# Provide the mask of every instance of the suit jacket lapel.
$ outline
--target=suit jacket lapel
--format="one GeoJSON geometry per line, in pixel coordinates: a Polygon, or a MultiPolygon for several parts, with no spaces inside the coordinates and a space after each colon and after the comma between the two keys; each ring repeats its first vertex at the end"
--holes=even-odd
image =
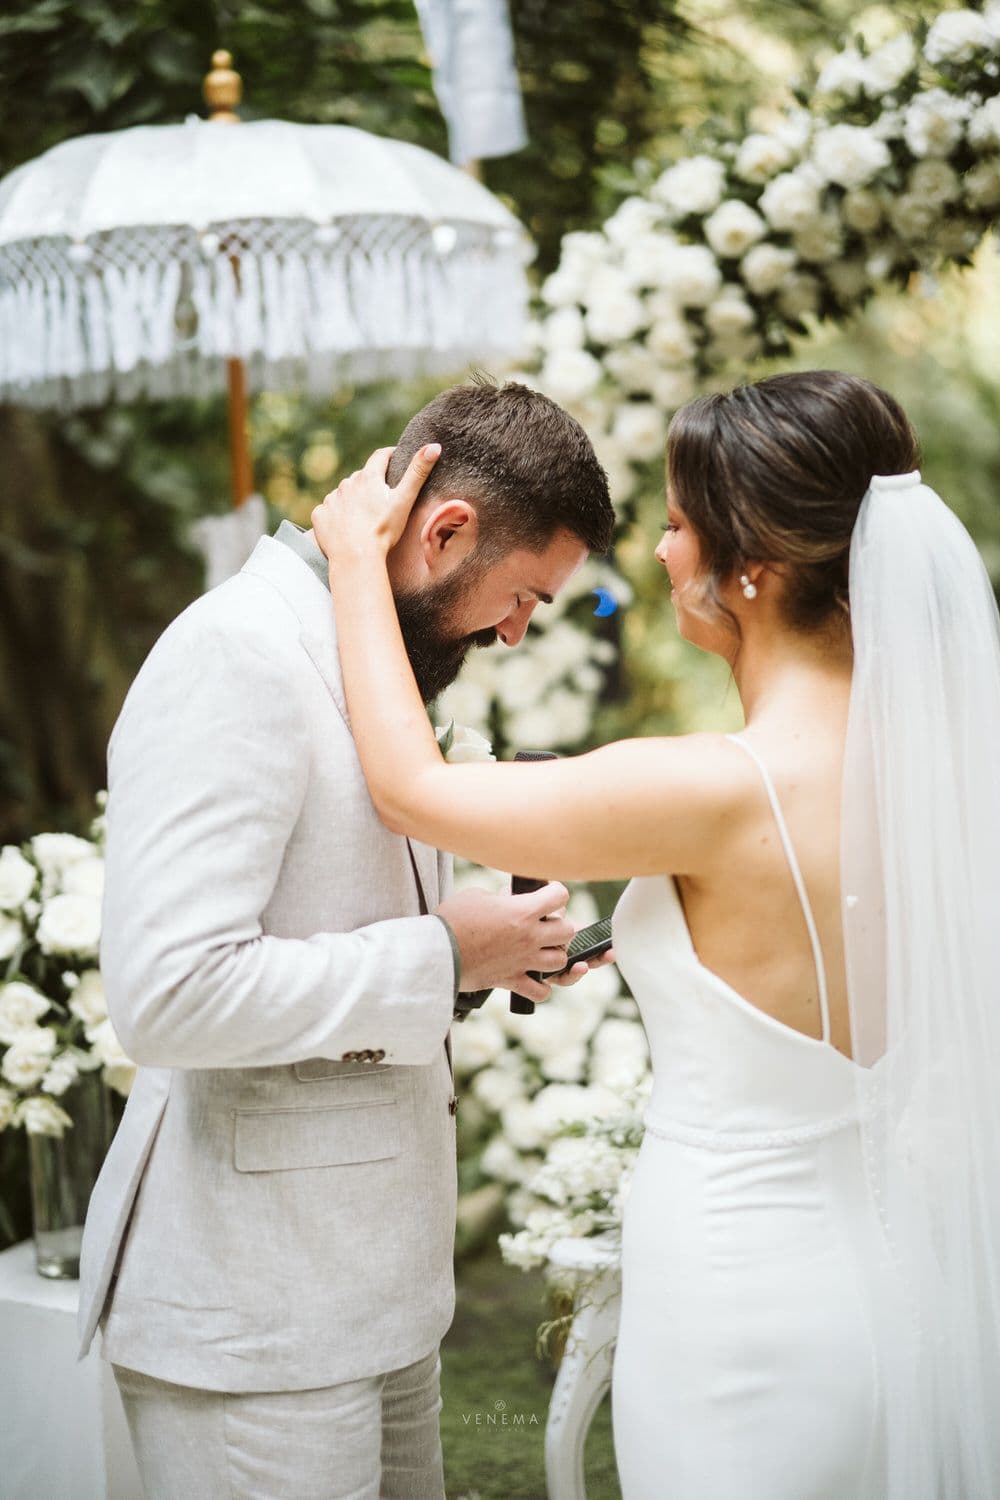
{"type": "Polygon", "coordinates": [[[350,725],[337,646],[335,619],[330,594],[305,563],[289,547],[266,536],[260,540],[243,570],[270,582],[283,597],[299,621],[301,643],[320,674],[346,724],[350,725]]]}

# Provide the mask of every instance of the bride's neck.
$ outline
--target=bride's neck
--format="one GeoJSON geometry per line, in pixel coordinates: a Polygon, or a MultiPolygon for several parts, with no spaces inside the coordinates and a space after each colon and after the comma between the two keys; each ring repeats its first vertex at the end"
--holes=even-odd
{"type": "Polygon", "coordinates": [[[743,707],[746,724],[829,722],[831,715],[846,715],[851,683],[852,661],[850,639],[846,636],[840,641],[782,631],[747,635],[733,665],[733,674],[743,707]]]}

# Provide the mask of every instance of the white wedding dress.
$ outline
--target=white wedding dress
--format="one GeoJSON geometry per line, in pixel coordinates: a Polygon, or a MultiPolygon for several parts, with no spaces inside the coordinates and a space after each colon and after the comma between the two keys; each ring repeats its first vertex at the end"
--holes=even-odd
{"type": "Polygon", "coordinates": [[[864,1071],[831,1044],[825,970],[811,909],[773,784],[755,751],[736,736],[728,736],[750,753],[761,772],[808,925],[817,969],[824,1040],[809,1038],[755,1007],[698,961],[675,883],[668,875],[633,879],[613,917],[617,960],[641,1010],[652,1053],[654,1081],[642,1147],[624,1215],[621,1322],[613,1375],[614,1438],[624,1500],[878,1500],[883,1463],[880,1352],[875,1327],[900,1294],[862,1157],[859,1119],[864,1071]]]}

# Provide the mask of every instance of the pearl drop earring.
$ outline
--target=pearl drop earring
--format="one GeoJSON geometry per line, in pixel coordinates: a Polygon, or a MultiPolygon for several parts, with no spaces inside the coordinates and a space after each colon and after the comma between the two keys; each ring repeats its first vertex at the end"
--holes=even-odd
{"type": "Polygon", "coordinates": [[[748,575],[745,572],[740,578],[740,582],[744,596],[749,600],[755,599],[757,593],[757,588],[749,579],[748,575]]]}

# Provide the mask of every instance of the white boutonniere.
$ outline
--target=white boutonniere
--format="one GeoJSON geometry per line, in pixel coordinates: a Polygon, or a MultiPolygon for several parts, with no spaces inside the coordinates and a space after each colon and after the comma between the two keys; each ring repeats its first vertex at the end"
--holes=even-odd
{"type": "Polygon", "coordinates": [[[447,762],[452,764],[492,762],[496,760],[490,742],[482,735],[469,727],[458,725],[453,721],[446,726],[436,726],[435,732],[442,754],[447,762]]]}

